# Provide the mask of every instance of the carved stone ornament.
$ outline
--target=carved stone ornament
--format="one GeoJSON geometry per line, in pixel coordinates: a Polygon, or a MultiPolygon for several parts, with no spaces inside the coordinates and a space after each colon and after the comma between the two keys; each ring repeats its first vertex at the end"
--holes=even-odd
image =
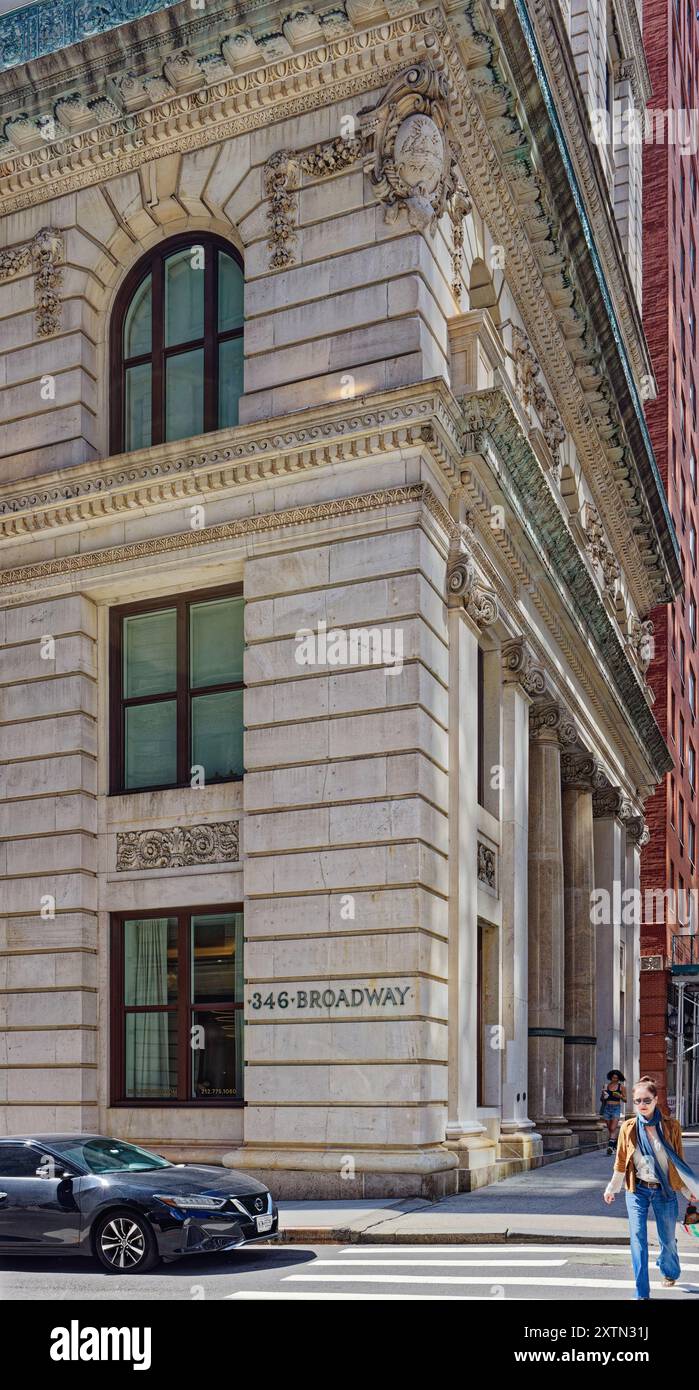
{"type": "Polygon", "coordinates": [[[516,681],[530,697],[541,697],[545,691],[545,672],[533,664],[532,654],[523,637],[519,637],[503,643],[502,651],[503,677],[505,682],[516,681]]]}
{"type": "Polygon", "coordinates": [[[556,464],[559,460],[559,450],[566,437],[566,431],[559,413],[539,379],[541,369],[527,334],[516,325],[512,326],[513,359],[515,366],[515,389],[522,405],[530,420],[532,408],[537,412],[545,442],[556,464]]]}
{"type": "Polygon", "coordinates": [[[592,791],[594,775],[598,766],[593,756],[586,751],[565,752],[561,759],[561,774],[564,785],[584,790],[592,791]]]}
{"type": "Polygon", "coordinates": [[[530,711],[530,738],[535,739],[548,738],[555,739],[562,749],[574,745],[577,741],[577,732],[574,724],[564,707],[555,700],[543,702],[534,706],[530,711]]]}
{"type": "Polygon", "coordinates": [[[601,567],[605,589],[612,593],[616,591],[616,582],[621,574],[621,567],[606,538],[604,527],[598,509],[589,501],[585,506],[585,519],[583,525],[586,547],[592,561],[601,567]]]}
{"type": "Polygon", "coordinates": [[[376,195],[385,206],[385,220],[391,224],[405,211],[411,227],[434,234],[439,218],[447,211],[461,238],[461,221],[472,205],[460,184],[458,170],[447,131],[446,114],[450,103],[447,78],[427,61],[422,61],[396,76],[374,108],[359,113],[362,134],[369,156],[366,164],[376,195]]]}
{"type": "Polygon", "coordinates": [[[117,832],[117,871],[170,868],[239,861],[239,821],[229,821],[191,826],[123,832],[117,832]]]}
{"type": "Polygon", "coordinates": [[[497,858],[495,850],[479,840],[477,844],[477,879],[494,893],[497,893],[497,876],[496,872],[497,858]]]}
{"type": "Polygon", "coordinates": [[[651,837],[649,828],[645,820],[641,814],[630,818],[626,822],[626,829],[627,837],[642,850],[648,843],[651,837]]]}
{"type": "Polygon", "coordinates": [[[649,619],[642,621],[632,614],[629,622],[628,645],[632,656],[644,676],[647,672],[654,653],[654,626],[653,621],[649,619]]]}
{"type": "Polygon", "coordinates": [[[283,269],[294,263],[297,234],[297,221],[298,209],[297,196],[302,172],[316,179],[336,173],[350,166],[359,159],[363,148],[361,139],[339,136],[304,153],[294,153],[284,150],[276,152],[267,162],[264,173],[264,183],[268,204],[267,214],[269,230],[268,247],[271,253],[270,269],[283,269]]]}
{"type": "Polygon", "coordinates": [[[627,822],[635,816],[631,802],[623,794],[620,788],[609,785],[593,792],[593,817],[598,818],[605,818],[614,817],[623,822],[627,822]]]}
{"type": "Polygon", "coordinates": [[[447,565],[447,600],[450,605],[462,604],[473,621],[480,626],[488,626],[497,621],[499,610],[495,594],[480,583],[471,550],[473,532],[469,524],[465,523],[457,526],[453,535],[447,565]]]}
{"type": "Polygon", "coordinates": [[[27,269],[33,269],[35,281],[35,301],[37,337],[48,337],[60,328],[61,307],[59,293],[62,280],[62,270],[60,265],[63,255],[63,242],[60,232],[48,226],[39,230],[31,242],[0,251],[0,280],[6,280],[27,269]]]}

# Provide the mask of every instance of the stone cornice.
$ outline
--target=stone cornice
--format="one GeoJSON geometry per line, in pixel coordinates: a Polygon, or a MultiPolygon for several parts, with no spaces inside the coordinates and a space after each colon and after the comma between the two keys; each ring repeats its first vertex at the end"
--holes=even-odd
{"type": "Polygon", "coordinates": [[[467,438],[465,442],[466,452],[486,454],[493,449],[499,462],[498,483],[542,565],[543,572],[556,576],[562,597],[567,601],[580,632],[593,636],[599,657],[616,689],[621,702],[648,751],[658,779],[672,766],[670,756],[638,675],[631,664],[616,625],[609,616],[592,574],[581,561],[580,550],[569,524],[504,392],[494,389],[465,396],[462,401],[467,438]]]}
{"type": "MultiPolygon", "coordinates": [[[[646,376],[653,379],[653,369],[634,290],[632,286],[598,152],[591,139],[589,117],[560,10],[545,0],[529,0],[529,9],[548,69],[554,81],[558,107],[568,143],[585,196],[616,307],[620,317],[638,381],[646,376]]],[[[637,106],[642,109],[649,98],[651,90],[637,20],[635,28],[637,44],[634,67],[635,97],[637,106]]],[[[628,21],[627,44],[632,47],[632,23],[628,21]]],[[[619,7],[625,13],[634,9],[632,1],[619,7]]]]}
{"type": "MultiPolygon", "coordinates": [[[[508,270],[508,280],[548,382],[555,385],[560,413],[573,437],[599,512],[605,516],[614,548],[622,560],[638,610],[643,614],[673,593],[680,580],[676,543],[633,378],[622,371],[623,344],[614,330],[612,302],[601,307],[600,285],[590,277],[591,263],[585,248],[581,260],[589,281],[584,289],[578,274],[580,255],[568,245],[568,236],[546,191],[548,174],[540,166],[521,116],[521,94],[510,86],[495,39],[475,27],[476,0],[470,2],[456,48],[450,30],[440,31],[447,58],[464,66],[464,78],[453,77],[455,114],[468,116],[459,123],[461,165],[471,198],[488,220],[494,238],[503,244],[508,270]],[[598,307],[597,320],[609,339],[603,346],[588,307],[594,301],[598,307]],[[615,364],[616,380],[612,383],[609,364],[615,364]]],[[[552,166],[568,181],[552,129],[547,132],[552,166]]],[[[566,181],[571,226],[583,216],[566,181]]],[[[548,119],[541,100],[538,123],[548,119]]],[[[587,246],[582,231],[576,245],[587,246]]]]}
{"type": "Polygon", "coordinates": [[[339,463],[344,459],[352,462],[412,446],[429,453],[448,481],[457,482],[461,450],[459,413],[444,383],[436,381],[329,407],[305,411],[250,426],[239,426],[207,435],[193,446],[180,443],[166,444],[64,470],[12,485],[0,494],[0,536],[15,537],[68,526],[187,497],[202,498],[249,484],[339,463]]]}
{"type": "Polygon", "coordinates": [[[423,505],[435,520],[449,543],[455,532],[456,524],[429,486],[422,483],[378,490],[358,495],[246,517],[212,526],[71,555],[10,569],[0,570],[0,588],[20,585],[55,576],[70,575],[102,567],[134,562],[152,556],[180,552],[240,538],[264,535],[290,527],[305,526],[335,518],[350,517],[369,511],[402,505],[423,505]]]}
{"type": "MultiPolygon", "coordinates": [[[[580,743],[601,758],[609,755],[609,743],[599,744],[598,731],[602,726],[612,734],[618,749],[617,775],[627,768],[628,794],[633,796],[637,785],[651,785],[653,780],[645,744],[632,722],[615,686],[599,679],[599,664],[589,662],[589,635],[572,630],[567,611],[561,609],[559,593],[551,594],[536,574],[536,557],[525,557],[517,516],[507,517],[504,525],[493,528],[493,503],[500,498],[496,473],[484,475],[475,463],[461,473],[464,495],[474,527],[479,528],[475,550],[482,573],[497,595],[502,615],[517,632],[521,624],[521,610],[511,596],[526,593],[581,693],[575,700],[568,684],[560,685],[556,668],[549,663],[550,649],[542,647],[538,636],[529,628],[525,638],[504,639],[503,652],[511,641],[531,647],[531,657],[544,682],[542,689],[553,698],[569,704],[581,733],[580,743]]],[[[503,668],[503,681],[508,679],[503,668]]]]}
{"type": "Polygon", "coordinates": [[[32,139],[28,131],[26,147],[0,151],[0,195],[4,215],[135,169],[146,161],[202,147],[307,111],[384,85],[422,49],[432,23],[442,10],[427,10],[382,23],[367,33],[354,33],[351,24],[343,38],[328,39],[276,61],[265,61],[264,42],[253,64],[238,74],[227,69],[214,83],[178,93],[173,87],[166,96],[120,115],[112,98],[95,102],[91,127],[64,134],[57,125],[58,139],[43,139],[39,123],[32,139]],[[372,65],[366,63],[367,49],[372,52],[372,65]],[[99,112],[109,107],[107,121],[99,112]]]}

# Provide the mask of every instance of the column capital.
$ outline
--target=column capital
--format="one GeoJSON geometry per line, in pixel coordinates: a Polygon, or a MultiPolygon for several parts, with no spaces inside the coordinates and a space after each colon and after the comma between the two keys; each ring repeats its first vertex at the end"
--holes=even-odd
{"type": "Polygon", "coordinates": [[[463,607],[474,623],[480,627],[488,627],[495,623],[500,615],[496,593],[480,582],[472,551],[474,533],[467,516],[466,521],[455,525],[447,561],[446,582],[448,606],[463,607]]]}
{"type": "Polygon", "coordinates": [[[501,650],[503,677],[504,683],[516,683],[532,699],[544,695],[546,687],[546,678],[543,669],[535,665],[534,654],[523,636],[508,640],[503,644],[501,650]]]}
{"type": "Polygon", "coordinates": [[[595,780],[599,770],[599,765],[593,756],[585,750],[572,749],[563,753],[561,760],[561,772],[563,786],[593,792],[595,787],[595,780]]]}
{"type": "Polygon", "coordinates": [[[633,815],[626,822],[626,828],[627,838],[641,850],[647,845],[651,837],[649,828],[643,816],[641,815],[633,815]]]}
{"type": "Polygon", "coordinates": [[[561,749],[571,748],[577,741],[577,730],[565,707],[554,700],[536,702],[530,711],[530,739],[538,741],[556,742],[561,749]]]}
{"type": "Polygon", "coordinates": [[[593,814],[595,818],[607,818],[614,817],[625,824],[634,817],[634,810],[632,804],[619,787],[611,786],[603,773],[593,793],[593,814]]]}

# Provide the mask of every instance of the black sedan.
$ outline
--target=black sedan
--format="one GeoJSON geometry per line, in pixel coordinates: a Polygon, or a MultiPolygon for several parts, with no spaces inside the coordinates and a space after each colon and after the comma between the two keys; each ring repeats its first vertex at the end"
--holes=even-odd
{"type": "Polygon", "coordinates": [[[0,1137],[0,1253],[20,1256],[51,1253],[95,1255],[109,1273],[138,1273],[152,1268],[161,1258],[168,1262],[184,1255],[222,1253],[256,1241],[266,1241],[278,1235],[278,1212],[267,1188],[246,1174],[219,1167],[175,1164],[131,1144],[103,1136],[71,1134],[0,1137]]]}

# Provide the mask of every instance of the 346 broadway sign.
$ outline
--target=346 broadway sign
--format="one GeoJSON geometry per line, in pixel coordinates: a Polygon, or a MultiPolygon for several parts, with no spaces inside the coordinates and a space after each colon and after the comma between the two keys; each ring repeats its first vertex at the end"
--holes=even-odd
{"type": "Polygon", "coordinates": [[[276,1011],[337,1013],[346,1011],[391,1013],[403,1010],[414,1000],[414,987],[407,982],[373,981],[369,984],[340,984],[311,986],[306,983],[302,986],[290,985],[280,989],[265,987],[251,993],[248,997],[248,1007],[253,1011],[276,1011]]]}

